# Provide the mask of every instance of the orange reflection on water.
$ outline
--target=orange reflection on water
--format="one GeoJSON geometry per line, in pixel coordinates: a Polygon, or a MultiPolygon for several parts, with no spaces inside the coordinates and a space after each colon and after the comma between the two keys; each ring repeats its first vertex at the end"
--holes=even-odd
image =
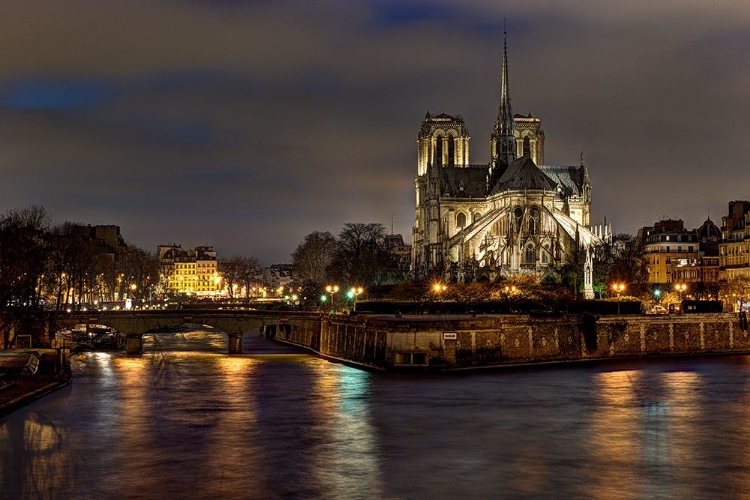
{"type": "Polygon", "coordinates": [[[218,375],[220,379],[207,396],[211,398],[210,404],[196,402],[196,407],[190,408],[194,411],[200,409],[211,422],[209,437],[206,441],[205,462],[207,470],[216,471],[195,487],[195,498],[212,497],[217,492],[226,497],[236,496],[238,492],[230,489],[232,485],[242,484],[248,492],[261,491],[268,479],[257,470],[249,471],[237,462],[237,457],[249,456],[262,461],[263,450],[258,447],[259,426],[257,420],[256,384],[263,383],[256,372],[259,362],[251,357],[235,355],[231,356],[221,355],[213,360],[220,369],[218,375]]]}
{"type": "Polygon", "coordinates": [[[635,464],[639,453],[638,434],[640,423],[640,408],[636,405],[635,388],[642,376],[640,370],[602,372],[593,379],[596,385],[595,391],[598,400],[594,404],[595,410],[591,418],[591,444],[592,463],[597,464],[597,473],[591,476],[597,481],[590,489],[599,498],[617,498],[642,496],[645,492],[640,491],[637,480],[639,473],[638,468],[635,464]]]}
{"type": "Polygon", "coordinates": [[[65,489],[66,485],[75,479],[75,469],[73,460],[65,454],[67,450],[63,445],[68,438],[65,429],[58,425],[57,421],[49,419],[32,411],[24,422],[13,425],[6,423],[0,424],[0,441],[8,448],[14,448],[14,463],[2,464],[0,475],[0,497],[6,498],[5,488],[9,487],[12,491],[19,492],[23,498],[46,498],[47,492],[65,489]]]}
{"type": "Polygon", "coordinates": [[[235,356],[223,356],[219,358],[219,366],[224,374],[230,377],[235,376],[249,369],[252,365],[252,361],[249,357],[235,356]]]}

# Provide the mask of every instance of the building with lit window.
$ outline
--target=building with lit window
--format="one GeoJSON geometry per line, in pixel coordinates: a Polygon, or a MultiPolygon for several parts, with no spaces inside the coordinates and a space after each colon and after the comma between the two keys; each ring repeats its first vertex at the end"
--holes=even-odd
{"type": "Polygon", "coordinates": [[[194,295],[198,297],[213,297],[219,295],[221,290],[221,279],[218,273],[216,254],[212,246],[200,246],[190,250],[183,249],[180,245],[175,244],[171,245],[159,245],[158,250],[158,257],[160,265],[160,281],[164,292],[168,294],[179,294],[194,295]]]}
{"type": "Polygon", "coordinates": [[[722,240],[719,246],[719,260],[721,280],[729,280],[741,276],[750,277],[750,201],[731,201],[728,205],[728,215],[723,217],[721,230],[722,240]]]}
{"type": "Polygon", "coordinates": [[[275,264],[268,267],[263,268],[263,279],[265,284],[269,287],[271,291],[283,291],[281,293],[291,285],[293,280],[292,276],[293,268],[292,264],[275,264]]]}
{"type": "Polygon", "coordinates": [[[639,230],[639,237],[644,243],[644,249],[649,271],[649,282],[656,284],[669,284],[676,280],[673,271],[678,270],[679,281],[699,282],[697,270],[700,256],[698,239],[695,231],[685,229],[683,220],[667,220],[656,222],[652,227],[645,227],[639,230]]]}

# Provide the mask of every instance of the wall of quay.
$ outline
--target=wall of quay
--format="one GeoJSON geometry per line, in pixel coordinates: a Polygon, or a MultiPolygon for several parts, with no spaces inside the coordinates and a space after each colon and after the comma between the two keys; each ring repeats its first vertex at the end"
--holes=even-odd
{"type": "Polygon", "coordinates": [[[269,336],[281,341],[305,347],[325,357],[366,368],[381,370],[405,370],[412,369],[445,370],[477,368],[517,364],[664,355],[694,355],[716,353],[750,353],[750,337],[746,329],[742,329],[737,314],[718,313],[659,316],[619,316],[565,315],[550,317],[534,317],[525,315],[396,317],[376,316],[327,316],[268,329],[269,336]]]}

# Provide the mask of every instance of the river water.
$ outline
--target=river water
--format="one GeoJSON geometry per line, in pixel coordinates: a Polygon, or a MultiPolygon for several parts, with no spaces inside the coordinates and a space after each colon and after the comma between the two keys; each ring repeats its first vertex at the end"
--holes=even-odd
{"type": "Polygon", "coordinates": [[[251,354],[228,356],[225,336],[207,331],[164,336],[140,358],[104,352],[79,355],[73,358],[73,384],[0,420],[0,498],[108,499],[297,498],[742,498],[750,495],[750,357],[742,356],[628,361],[447,374],[383,374],[366,372],[286,349],[255,335],[245,335],[245,347],[251,354]]]}

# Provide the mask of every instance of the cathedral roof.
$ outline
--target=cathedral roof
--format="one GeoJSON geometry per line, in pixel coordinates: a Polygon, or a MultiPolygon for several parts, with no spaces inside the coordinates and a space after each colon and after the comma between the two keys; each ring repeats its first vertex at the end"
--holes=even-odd
{"type": "Polygon", "coordinates": [[[584,166],[541,166],[540,169],[561,187],[564,196],[581,196],[583,191],[583,186],[586,180],[587,175],[584,166]]]}
{"type": "Polygon", "coordinates": [[[439,169],[440,175],[441,194],[446,195],[451,197],[482,198],[486,197],[486,181],[488,170],[488,166],[472,166],[468,167],[444,167],[439,169]]]}
{"type": "Polygon", "coordinates": [[[444,112],[436,115],[433,115],[428,111],[425,116],[425,121],[431,120],[438,121],[463,121],[461,114],[454,116],[445,113],[444,112]]]}
{"type": "Polygon", "coordinates": [[[555,191],[557,187],[557,183],[540,169],[529,156],[523,156],[513,161],[497,182],[492,191],[493,194],[504,191],[513,190],[544,190],[555,191]]]}

